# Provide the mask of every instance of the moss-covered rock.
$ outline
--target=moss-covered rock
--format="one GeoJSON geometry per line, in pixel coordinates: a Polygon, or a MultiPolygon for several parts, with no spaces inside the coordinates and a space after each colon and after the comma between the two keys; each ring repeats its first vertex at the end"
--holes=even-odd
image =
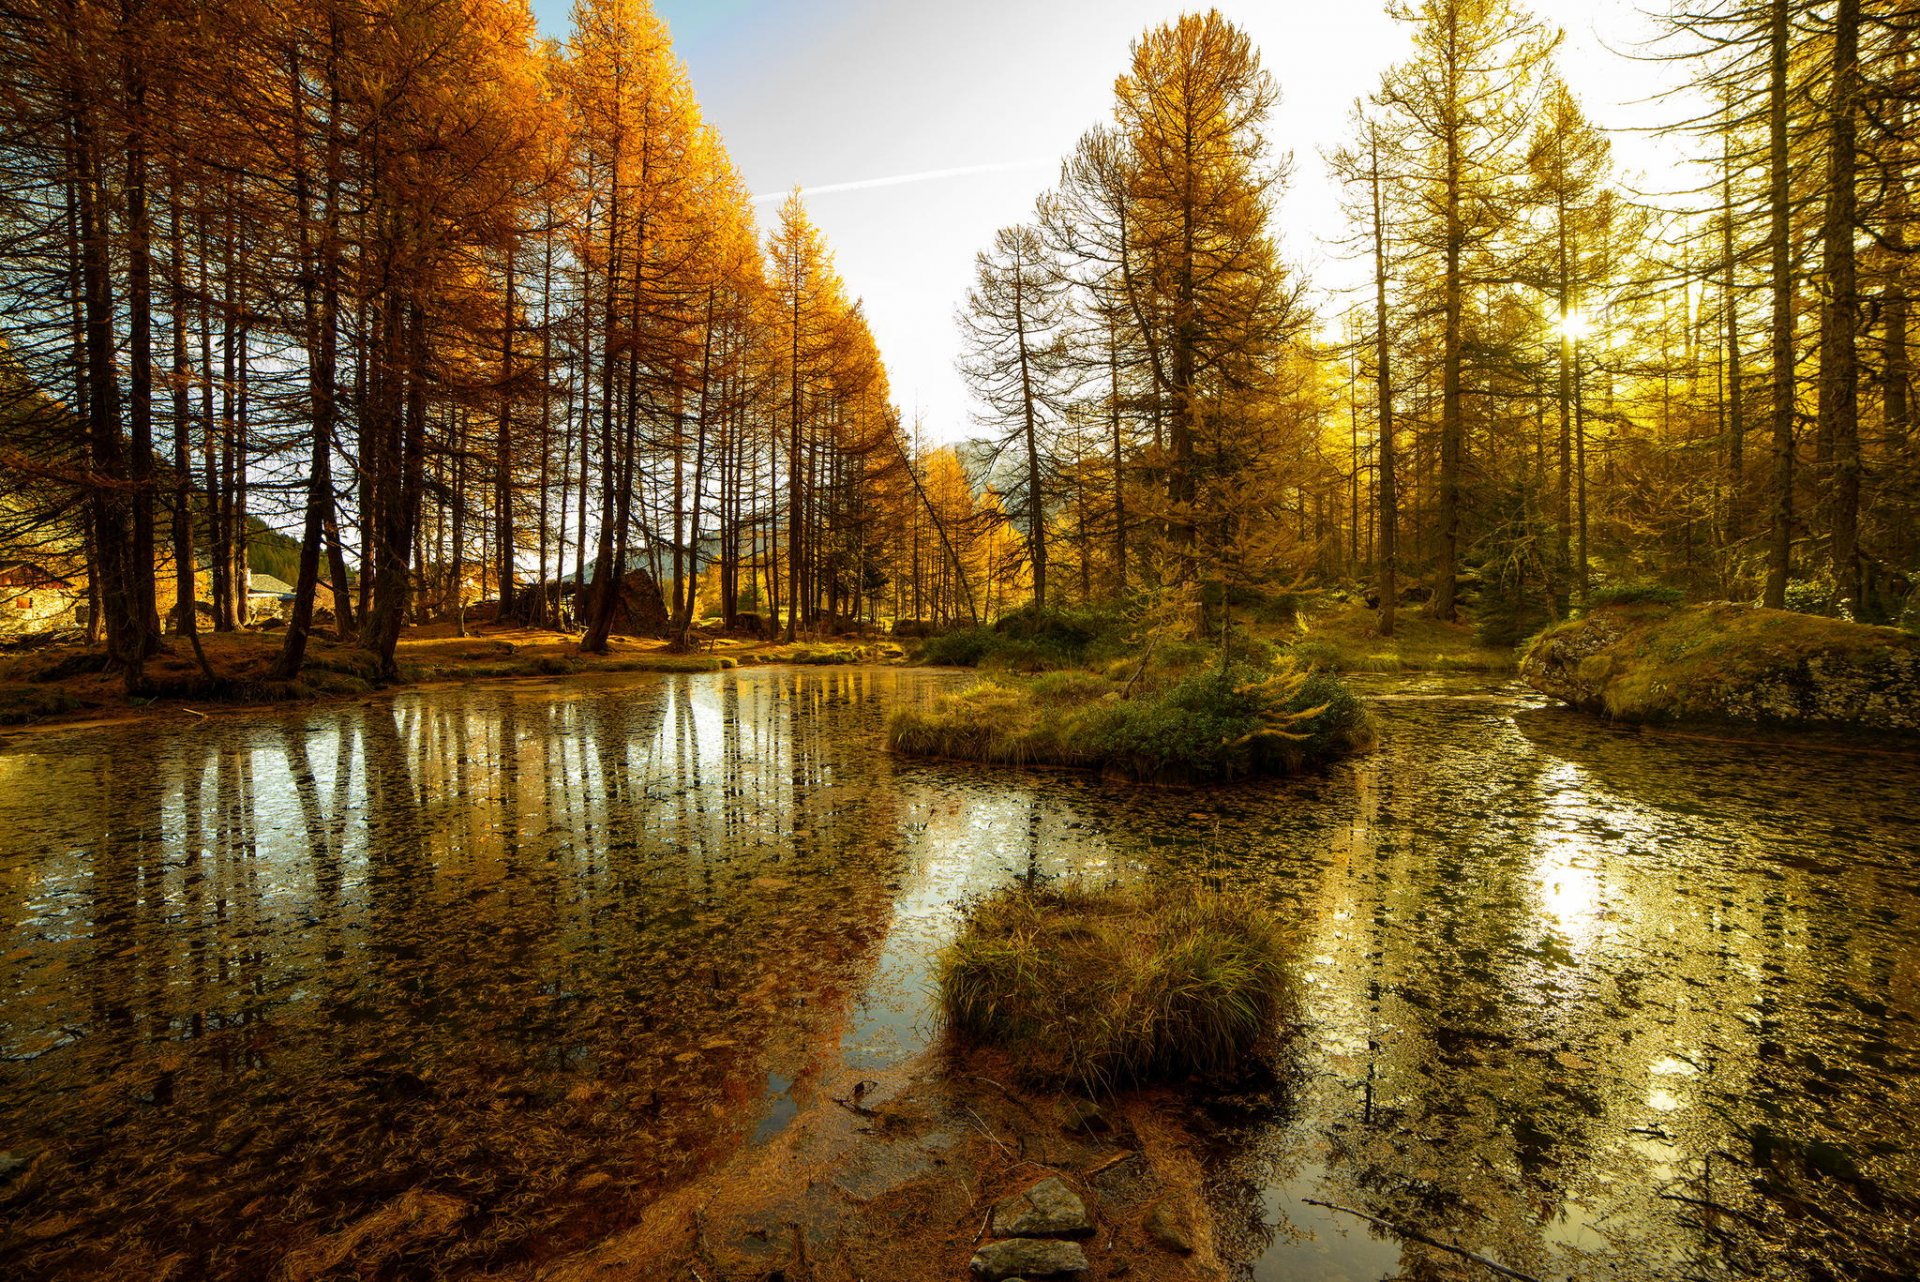
{"type": "Polygon", "coordinates": [[[1868,626],[1818,616],[1731,604],[1676,607],[1653,603],[1601,607],[1540,634],[1522,657],[1520,674],[1533,688],[1579,708],[1629,722],[1712,720],[1762,724],[1809,725],[1920,733],[1920,637],[1898,629],[1868,626]]]}

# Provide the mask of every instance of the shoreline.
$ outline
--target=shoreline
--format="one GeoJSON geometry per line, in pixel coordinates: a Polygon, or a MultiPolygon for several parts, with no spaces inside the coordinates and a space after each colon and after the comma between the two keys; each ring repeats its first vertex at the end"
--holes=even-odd
{"type": "MultiPolygon", "coordinates": [[[[402,638],[396,657],[404,675],[389,683],[365,680],[326,666],[331,655],[356,653],[358,648],[319,638],[299,681],[321,676],[325,683],[289,699],[200,699],[159,695],[140,702],[126,695],[113,675],[86,672],[39,682],[29,673],[91,650],[74,646],[25,651],[0,658],[0,689],[48,692],[74,701],[74,707],[0,725],[0,741],[44,731],[117,728],[181,716],[203,719],[249,715],[296,707],[316,707],[479,682],[555,681],[640,674],[684,675],[773,666],[902,666],[906,659],[898,644],[884,638],[845,638],[776,642],[721,637],[692,653],[669,653],[664,640],[614,637],[606,655],[582,655],[576,635],[519,628],[471,631],[465,636],[437,635],[446,625],[434,625],[402,638]],[[499,671],[502,662],[513,664],[517,670],[499,671]]],[[[216,672],[261,660],[278,650],[278,632],[250,632],[202,637],[216,672]]],[[[189,668],[193,662],[183,646],[159,659],[170,667],[189,668]]],[[[244,681],[253,674],[240,671],[229,675],[244,681]]]]}

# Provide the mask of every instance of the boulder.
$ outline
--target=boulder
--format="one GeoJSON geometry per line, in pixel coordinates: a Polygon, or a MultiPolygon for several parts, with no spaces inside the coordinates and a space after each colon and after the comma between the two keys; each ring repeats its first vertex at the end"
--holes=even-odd
{"type": "Polygon", "coordinates": [[[1920,733],[1920,635],[1795,612],[1721,603],[1701,606],[1629,605],[1600,607],[1540,634],[1521,658],[1520,675],[1532,688],[1577,708],[1621,720],[1638,722],[1698,720],[1920,733]]]}
{"type": "Polygon", "coordinates": [[[1153,1242],[1164,1249],[1182,1256],[1191,1255],[1195,1249],[1195,1234],[1191,1216],[1172,1198],[1157,1203],[1144,1221],[1145,1232],[1153,1242]]]}
{"type": "Polygon", "coordinates": [[[974,1276],[984,1282],[1006,1282],[1010,1279],[1052,1277],[1081,1273],[1090,1267],[1079,1243],[1054,1239],[1016,1238],[984,1244],[972,1257],[970,1267],[974,1276]]]}
{"type": "MultiPolygon", "coordinates": [[[[611,632],[621,635],[655,637],[664,636],[669,629],[670,622],[659,586],[647,569],[638,566],[621,577],[611,632]]],[[[579,590],[576,606],[580,619],[592,619],[593,588],[590,582],[579,590]]]]}
{"type": "Polygon", "coordinates": [[[1078,1237],[1090,1234],[1093,1228],[1083,1201],[1057,1177],[1048,1177],[1021,1194],[1002,1202],[994,1208],[991,1219],[993,1234],[1006,1237],[1078,1237]]]}

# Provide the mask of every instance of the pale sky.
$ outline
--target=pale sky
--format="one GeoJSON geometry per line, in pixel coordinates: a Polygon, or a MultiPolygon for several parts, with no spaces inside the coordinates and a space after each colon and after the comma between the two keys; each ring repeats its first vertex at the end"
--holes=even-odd
{"type": "MultiPolygon", "coordinates": [[[[1171,0],[656,0],[702,105],[754,192],[774,194],[802,185],[851,291],[863,300],[903,412],[924,412],[928,437],[950,441],[975,434],[969,398],[954,368],[958,334],[952,316],[971,279],[973,259],[1001,226],[1024,218],[1082,132],[1109,117],[1113,79],[1127,67],[1130,42],[1188,7],[1171,0]]],[[[1409,38],[1377,0],[1223,0],[1216,7],[1251,33],[1282,93],[1269,127],[1273,149],[1294,155],[1294,176],[1278,211],[1282,253],[1325,291],[1353,279],[1327,245],[1343,233],[1337,193],[1325,175],[1319,152],[1344,141],[1351,101],[1376,88],[1381,71],[1406,53],[1409,38]]],[[[1652,125],[1678,114],[1675,107],[1641,103],[1677,75],[1673,66],[1621,56],[1654,29],[1631,0],[1535,0],[1534,12],[1567,32],[1559,67],[1594,119],[1615,130],[1652,125]]],[[[1676,144],[1628,132],[1615,135],[1616,156],[1654,187],[1675,186],[1676,144]]],[[[564,36],[570,0],[532,0],[544,35],[564,36]]]]}

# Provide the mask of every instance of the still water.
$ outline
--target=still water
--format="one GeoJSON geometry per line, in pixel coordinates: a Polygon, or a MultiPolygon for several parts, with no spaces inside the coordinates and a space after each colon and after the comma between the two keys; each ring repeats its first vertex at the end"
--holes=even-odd
{"type": "Polygon", "coordinates": [[[966,897],[1021,876],[1208,882],[1256,895],[1299,935],[1306,1025],[1285,1056],[1279,1094],[1224,1101],[1209,1115],[1211,1193],[1227,1256],[1259,1282],[1473,1276],[1472,1267],[1305,1200],[1351,1206],[1553,1279],[1894,1278],[1920,1273],[1920,824],[1914,812],[1920,757],[1634,733],[1546,707],[1521,690],[1482,679],[1375,679],[1381,748],[1322,777],[1207,791],[1137,789],[1087,778],[894,760],[879,745],[886,712],[964,679],[932,670],[806,668],[449,687],[285,713],[15,736],[0,746],[0,1275],[20,1279],[328,1277],[340,1243],[403,1226],[389,1278],[515,1273],[627,1224],[651,1193],[784,1126],[826,1073],[899,1062],[930,1038],[925,967],[966,897]]]}

